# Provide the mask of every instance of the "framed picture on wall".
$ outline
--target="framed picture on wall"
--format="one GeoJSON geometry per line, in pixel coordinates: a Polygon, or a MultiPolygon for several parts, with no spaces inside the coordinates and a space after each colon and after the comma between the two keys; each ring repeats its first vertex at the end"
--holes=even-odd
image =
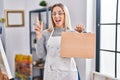
{"type": "Polygon", "coordinates": [[[3,75],[4,74],[10,79],[14,78],[13,77],[11,72],[10,69],[7,59],[7,57],[6,57],[4,49],[2,44],[1,37],[0,39],[0,73],[1,71],[3,75]]]}
{"type": "Polygon", "coordinates": [[[9,27],[17,27],[24,26],[24,11],[22,10],[5,10],[6,16],[6,26],[9,27]]]}

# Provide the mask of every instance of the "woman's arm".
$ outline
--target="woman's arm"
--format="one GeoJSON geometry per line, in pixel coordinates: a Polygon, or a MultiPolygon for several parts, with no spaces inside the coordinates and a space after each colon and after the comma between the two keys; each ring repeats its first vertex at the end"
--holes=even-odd
{"type": "Polygon", "coordinates": [[[47,29],[42,32],[42,36],[39,40],[38,38],[37,41],[36,52],[39,58],[45,58],[45,57],[47,53],[46,47],[48,39],[49,39],[50,33],[47,29]]]}
{"type": "Polygon", "coordinates": [[[44,39],[42,38],[38,40],[37,40],[36,53],[39,58],[44,58],[46,54],[45,48],[44,39]]]}
{"type": "Polygon", "coordinates": [[[36,21],[35,30],[37,42],[36,51],[37,56],[40,58],[44,58],[44,57],[46,53],[46,52],[45,49],[46,51],[45,46],[45,40],[43,28],[43,22],[40,22],[37,16],[36,21]]]}
{"type": "Polygon", "coordinates": [[[45,31],[47,30],[43,31],[42,36],[39,40],[38,38],[37,41],[36,52],[39,58],[44,58],[45,57],[47,53],[46,48],[46,44],[47,40],[46,42],[46,37],[48,37],[48,33],[45,31]]]}

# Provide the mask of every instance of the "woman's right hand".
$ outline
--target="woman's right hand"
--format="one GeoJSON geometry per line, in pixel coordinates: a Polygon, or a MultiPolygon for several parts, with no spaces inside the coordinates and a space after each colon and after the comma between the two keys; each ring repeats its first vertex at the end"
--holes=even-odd
{"type": "Polygon", "coordinates": [[[37,16],[36,21],[35,28],[36,38],[39,39],[42,37],[43,26],[43,22],[40,22],[37,16]]]}

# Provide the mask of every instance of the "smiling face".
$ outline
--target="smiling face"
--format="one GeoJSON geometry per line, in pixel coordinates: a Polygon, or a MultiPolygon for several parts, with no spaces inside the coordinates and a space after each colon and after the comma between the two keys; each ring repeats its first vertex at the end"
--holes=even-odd
{"type": "Polygon", "coordinates": [[[57,6],[55,8],[54,6],[51,16],[52,14],[52,19],[54,23],[55,27],[59,27],[60,28],[64,27],[65,18],[65,14],[61,7],[57,6]]]}

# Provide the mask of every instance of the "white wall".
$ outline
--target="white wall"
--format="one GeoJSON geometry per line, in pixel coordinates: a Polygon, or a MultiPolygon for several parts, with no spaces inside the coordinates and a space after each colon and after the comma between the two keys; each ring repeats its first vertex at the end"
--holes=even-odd
{"type": "MultiPolygon", "coordinates": [[[[0,18],[4,17],[3,16],[3,0],[1,0],[0,3],[0,18]]],[[[3,23],[0,23],[0,27],[3,27],[3,23]]],[[[2,36],[0,33],[0,38],[2,36]]]]}
{"type": "MultiPolygon", "coordinates": [[[[21,53],[28,54],[29,54],[29,50],[30,52],[29,47],[29,26],[26,26],[27,23],[26,22],[26,20],[28,20],[25,16],[25,21],[25,26],[20,27],[7,27],[5,26],[4,28],[5,32],[4,30],[5,47],[7,56],[11,71],[12,71],[13,77],[14,75],[14,60],[15,54],[21,53]]],[[[24,10],[25,12],[26,8],[26,2],[23,0],[4,0],[4,9],[6,10],[10,9],[11,10],[24,10]]],[[[25,14],[26,17],[27,15],[25,14]]]]}
{"type": "Polygon", "coordinates": [[[3,0],[1,0],[0,5],[0,19],[2,17],[3,11],[3,0]]]}
{"type": "Polygon", "coordinates": [[[96,0],[87,0],[87,4],[86,8],[87,6],[86,19],[86,31],[89,32],[96,32],[96,26],[95,28],[96,24],[96,7],[95,3],[96,5],[96,0]]]}

